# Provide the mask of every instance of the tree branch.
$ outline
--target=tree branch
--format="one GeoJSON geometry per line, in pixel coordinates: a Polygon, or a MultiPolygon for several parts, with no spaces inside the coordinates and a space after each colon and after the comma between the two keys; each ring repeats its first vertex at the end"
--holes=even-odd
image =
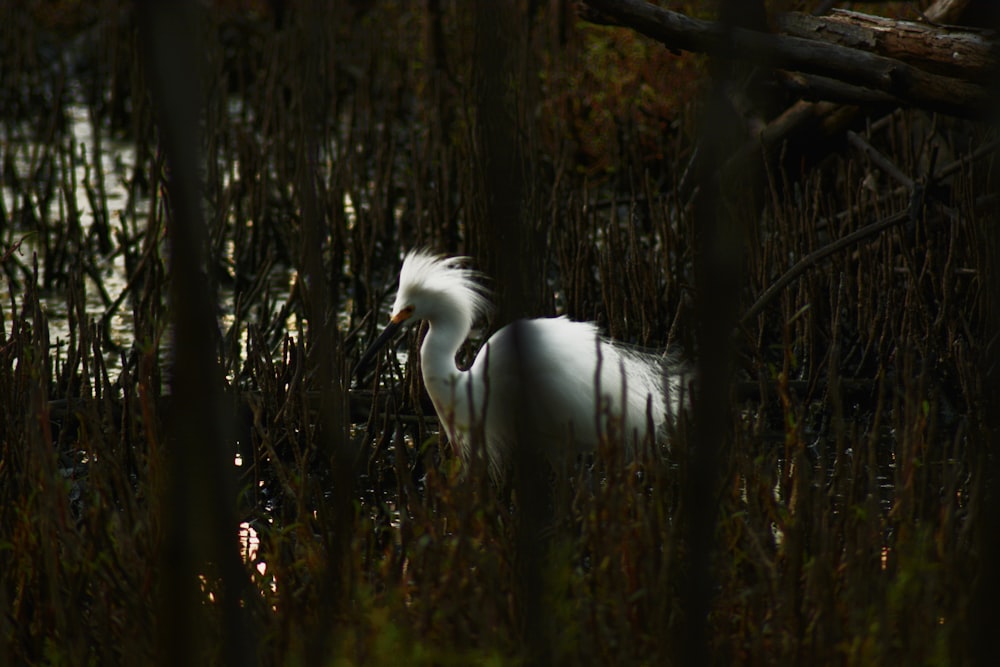
{"type": "MultiPolygon", "coordinates": [[[[705,53],[717,57],[746,60],[762,66],[824,77],[890,95],[902,104],[964,117],[986,118],[992,110],[992,96],[988,88],[972,81],[930,72],[898,59],[830,42],[794,36],[764,33],[740,28],[725,30],[717,23],[696,19],[638,0],[585,0],[586,4],[607,21],[629,27],[664,44],[669,48],[705,53]]],[[[993,63],[987,58],[983,68],[991,68],[993,63]]],[[[956,49],[963,44],[960,40],[953,40],[956,49]]],[[[964,34],[949,29],[949,34],[964,34]]]]}

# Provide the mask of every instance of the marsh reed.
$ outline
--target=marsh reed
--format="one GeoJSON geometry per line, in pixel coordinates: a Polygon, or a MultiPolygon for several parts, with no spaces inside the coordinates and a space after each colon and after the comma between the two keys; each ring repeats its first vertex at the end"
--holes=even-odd
{"type": "Polygon", "coordinates": [[[978,657],[970,630],[993,432],[985,375],[994,217],[989,198],[991,154],[970,159],[990,129],[916,111],[875,115],[855,132],[928,189],[919,203],[851,145],[812,159],[762,161],[747,183],[726,183],[720,208],[743,234],[736,311],[743,314],[796,262],[871,223],[908,210],[904,220],[810,264],[736,329],[728,413],[717,415],[721,449],[714,503],[694,515],[686,503],[697,424],[682,418],[668,452],[622,461],[611,443],[553,482],[544,552],[529,565],[542,589],[524,594],[523,508],[474,473],[462,475],[420,390],[416,335],[402,342],[410,363],[386,363],[376,388],[352,386],[349,370],[383,317],[403,250],[420,244],[468,255],[492,275],[501,307],[483,335],[517,312],[595,320],[615,339],[699,357],[698,317],[697,214],[685,172],[698,144],[696,95],[703,68],[614,29],[575,26],[570,3],[508,10],[505,60],[490,63],[471,2],[215,3],[197,4],[201,208],[205,234],[204,276],[218,327],[199,340],[215,363],[221,398],[212,452],[241,463],[177,484],[177,423],[191,417],[176,395],[175,302],[169,240],[178,197],[131,2],[107,0],[58,16],[43,3],[5,3],[0,11],[1,255],[6,285],[0,319],[0,659],[5,664],[135,664],[159,659],[172,614],[191,614],[184,651],[199,662],[222,662],[235,654],[263,664],[507,664],[544,657],[557,664],[674,664],[685,656],[691,516],[713,521],[706,646],[717,664],[971,664],[978,657]],[[211,507],[191,507],[178,517],[178,498],[210,498],[194,485],[222,485],[231,484],[232,532],[221,543],[244,556],[235,574],[205,543],[192,540],[193,594],[178,610],[162,603],[177,529],[200,535],[211,507]],[[90,135],[74,135],[70,114],[86,111],[90,135]],[[257,537],[253,549],[237,540],[240,523],[257,537]],[[500,179],[510,200],[490,199],[500,179]]]}

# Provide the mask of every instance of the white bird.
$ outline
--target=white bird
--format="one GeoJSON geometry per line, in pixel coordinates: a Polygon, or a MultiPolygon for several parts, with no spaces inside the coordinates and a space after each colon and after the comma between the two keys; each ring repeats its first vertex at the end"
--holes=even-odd
{"type": "Polygon", "coordinates": [[[490,309],[486,290],[478,281],[480,274],[463,266],[465,258],[439,256],[424,250],[413,250],[404,257],[389,324],[358,362],[357,370],[363,369],[406,321],[428,320],[429,327],[419,353],[424,384],[453,448],[467,460],[481,432],[493,477],[502,480],[511,462],[512,447],[519,437],[523,443],[541,447],[546,457],[555,463],[556,456],[594,450],[602,438],[616,434],[632,454],[639,445],[663,441],[667,425],[682,407],[685,375],[669,356],[644,353],[602,337],[595,324],[558,317],[520,320],[499,330],[484,345],[467,371],[456,366],[456,354],[470,333],[474,321],[490,309]]]}

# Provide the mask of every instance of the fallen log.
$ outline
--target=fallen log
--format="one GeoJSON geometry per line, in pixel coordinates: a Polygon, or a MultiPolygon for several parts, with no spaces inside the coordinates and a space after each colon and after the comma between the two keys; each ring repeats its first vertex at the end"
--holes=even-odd
{"type": "Polygon", "coordinates": [[[796,34],[764,33],[693,18],[640,0],[584,0],[590,11],[583,14],[589,20],[629,27],[673,49],[704,53],[716,57],[740,60],[799,75],[783,77],[796,89],[833,90],[832,81],[842,82],[834,97],[839,103],[868,104],[874,100],[977,119],[989,118],[994,109],[994,95],[988,84],[996,68],[993,33],[942,26],[924,26],[911,22],[894,22],[904,27],[893,33],[890,20],[842,11],[831,17],[810,17],[787,13],[775,22],[796,34]]]}
{"type": "Polygon", "coordinates": [[[868,52],[903,62],[928,72],[956,79],[991,85],[997,64],[994,51],[996,45],[992,31],[977,30],[972,28],[938,25],[893,19],[844,10],[835,10],[830,15],[821,17],[795,12],[776,14],[774,24],[780,34],[819,41],[868,52]]]}

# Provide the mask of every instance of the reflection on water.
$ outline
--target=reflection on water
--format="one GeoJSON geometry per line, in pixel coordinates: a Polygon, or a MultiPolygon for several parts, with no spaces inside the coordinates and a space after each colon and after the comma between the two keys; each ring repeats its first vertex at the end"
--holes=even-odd
{"type": "MultiPolygon", "coordinates": [[[[265,575],[267,570],[265,562],[257,560],[260,541],[257,532],[249,523],[244,521],[240,523],[239,530],[239,536],[241,548],[241,552],[245,561],[249,563],[256,563],[256,569],[261,575],[265,575]]],[[[272,590],[276,590],[276,584],[272,578],[271,584],[272,590]]]]}
{"type": "MultiPolygon", "coordinates": [[[[43,221],[51,229],[65,233],[72,220],[71,210],[78,213],[80,243],[89,243],[96,219],[105,219],[112,235],[120,235],[119,244],[108,253],[88,252],[83,271],[84,310],[91,323],[103,325],[111,349],[130,350],[137,339],[132,311],[124,297],[130,286],[124,245],[132,245],[144,236],[149,219],[150,197],[131,182],[136,172],[136,147],[132,142],[116,138],[103,127],[97,129],[86,106],[78,101],[66,106],[67,133],[59,146],[42,146],[28,127],[4,127],[5,156],[21,180],[29,183],[14,182],[7,170],[0,171],[0,193],[4,210],[11,221],[43,221]],[[44,197],[37,193],[52,191],[52,196],[44,197]]],[[[67,345],[71,337],[68,297],[67,293],[39,290],[39,300],[46,316],[50,343],[57,348],[67,345]]],[[[0,240],[0,254],[13,247],[21,264],[29,267],[45,253],[45,241],[29,225],[7,225],[5,237],[0,240]]],[[[237,338],[244,353],[248,344],[247,324],[237,322],[234,290],[230,284],[218,285],[219,327],[224,334],[235,325],[241,326],[237,338]]],[[[273,268],[268,277],[268,288],[278,302],[287,299],[298,276],[293,268],[273,268]]],[[[224,245],[222,263],[232,267],[236,256],[231,240],[224,245]]],[[[108,351],[104,358],[109,371],[120,368],[119,352],[108,351]]],[[[285,322],[286,330],[294,336],[300,327],[293,313],[285,322]]],[[[159,356],[163,362],[169,353],[169,338],[160,342],[159,356]]],[[[223,172],[226,186],[239,170],[237,164],[223,172]]],[[[11,300],[0,299],[6,321],[11,300]]],[[[15,286],[15,298],[20,296],[15,286]]]]}
{"type": "MultiPolygon", "coordinates": [[[[133,226],[146,222],[148,203],[134,198],[130,203],[128,179],[135,166],[135,148],[131,143],[115,139],[105,132],[98,138],[86,107],[81,104],[71,104],[66,108],[67,138],[46,165],[42,163],[43,147],[14,128],[5,137],[7,156],[16,172],[26,179],[46,179],[53,185],[64,183],[76,185],[74,189],[59,186],[47,202],[39,201],[33,192],[44,190],[45,184],[34,183],[35,188],[16,188],[9,173],[3,179],[0,188],[4,208],[13,220],[32,219],[49,221],[51,225],[68,225],[68,211],[78,211],[82,238],[87,238],[96,216],[107,212],[109,225],[118,220],[130,220],[133,226]],[[94,193],[104,193],[102,199],[94,193]]],[[[124,253],[116,252],[107,257],[93,253],[99,263],[91,273],[85,273],[85,313],[96,322],[107,316],[109,339],[118,346],[127,347],[134,336],[130,313],[125,309],[109,310],[105,298],[113,300],[124,291],[127,284],[124,253]]],[[[49,322],[50,340],[57,344],[70,339],[66,295],[41,293],[40,299],[49,322]]],[[[39,238],[29,230],[10,227],[2,243],[8,248],[21,242],[16,253],[30,266],[32,256],[43,251],[39,238]]],[[[117,365],[117,359],[109,357],[108,362],[117,365]]]]}
{"type": "MultiPolygon", "coordinates": [[[[73,327],[96,326],[103,327],[104,361],[110,377],[121,371],[122,354],[152,343],[139,339],[132,308],[137,270],[135,260],[150,240],[149,225],[166,217],[164,198],[152,199],[157,179],[142,172],[157,168],[137,143],[117,137],[92,117],[79,89],[65,108],[65,131],[46,139],[28,124],[1,126],[4,168],[0,170],[0,200],[7,220],[0,243],[0,256],[12,247],[22,274],[8,285],[15,299],[0,299],[4,323],[13,320],[7,310],[21,301],[36,258],[40,273],[38,281],[58,286],[49,290],[34,284],[44,314],[53,355],[68,356],[67,348],[77,334],[73,327]],[[45,254],[61,243],[69,259],[51,261],[45,254]],[[109,244],[98,246],[104,224],[109,244]],[[45,276],[48,270],[77,274],[45,276]]],[[[222,280],[218,287],[218,321],[221,333],[236,344],[236,350],[244,360],[250,343],[246,312],[238,315],[235,281],[222,280]]],[[[265,281],[271,303],[287,302],[299,277],[293,267],[269,267],[265,281]]],[[[260,539],[252,524],[245,522],[238,527],[243,556],[263,577],[268,572],[265,563],[258,561],[260,539]]],[[[343,202],[348,229],[356,224],[358,212],[372,206],[364,197],[344,191],[343,202]]],[[[229,237],[219,244],[221,268],[232,273],[240,252],[229,237]]],[[[220,172],[226,189],[242,174],[236,156],[227,156],[230,160],[220,172]]],[[[301,327],[293,307],[282,321],[284,333],[297,338],[301,327]]],[[[170,335],[156,342],[159,359],[164,368],[169,364],[170,335]]],[[[234,97],[229,113],[245,122],[252,122],[234,97]]],[[[338,323],[344,331],[349,327],[349,300],[338,314],[338,323]]],[[[227,365],[228,381],[235,385],[241,365],[238,360],[227,365]]],[[[395,202],[394,216],[401,217],[406,209],[403,201],[395,202]]],[[[230,219],[228,224],[252,226],[256,221],[230,219]]],[[[160,229],[152,243],[162,243],[167,235],[160,229]]],[[[166,246],[154,257],[167,257],[166,246]]],[[[406,356],[403,351],[398,358],[405,364],[406,356]]],[[[270,587],[275,587],[274,579],[268,575],[270,587]]],[[[84,454],[83,465],[91,462],[84,454]]],[[[281,356],[280,345],[273,352],[281,356]]]]}

